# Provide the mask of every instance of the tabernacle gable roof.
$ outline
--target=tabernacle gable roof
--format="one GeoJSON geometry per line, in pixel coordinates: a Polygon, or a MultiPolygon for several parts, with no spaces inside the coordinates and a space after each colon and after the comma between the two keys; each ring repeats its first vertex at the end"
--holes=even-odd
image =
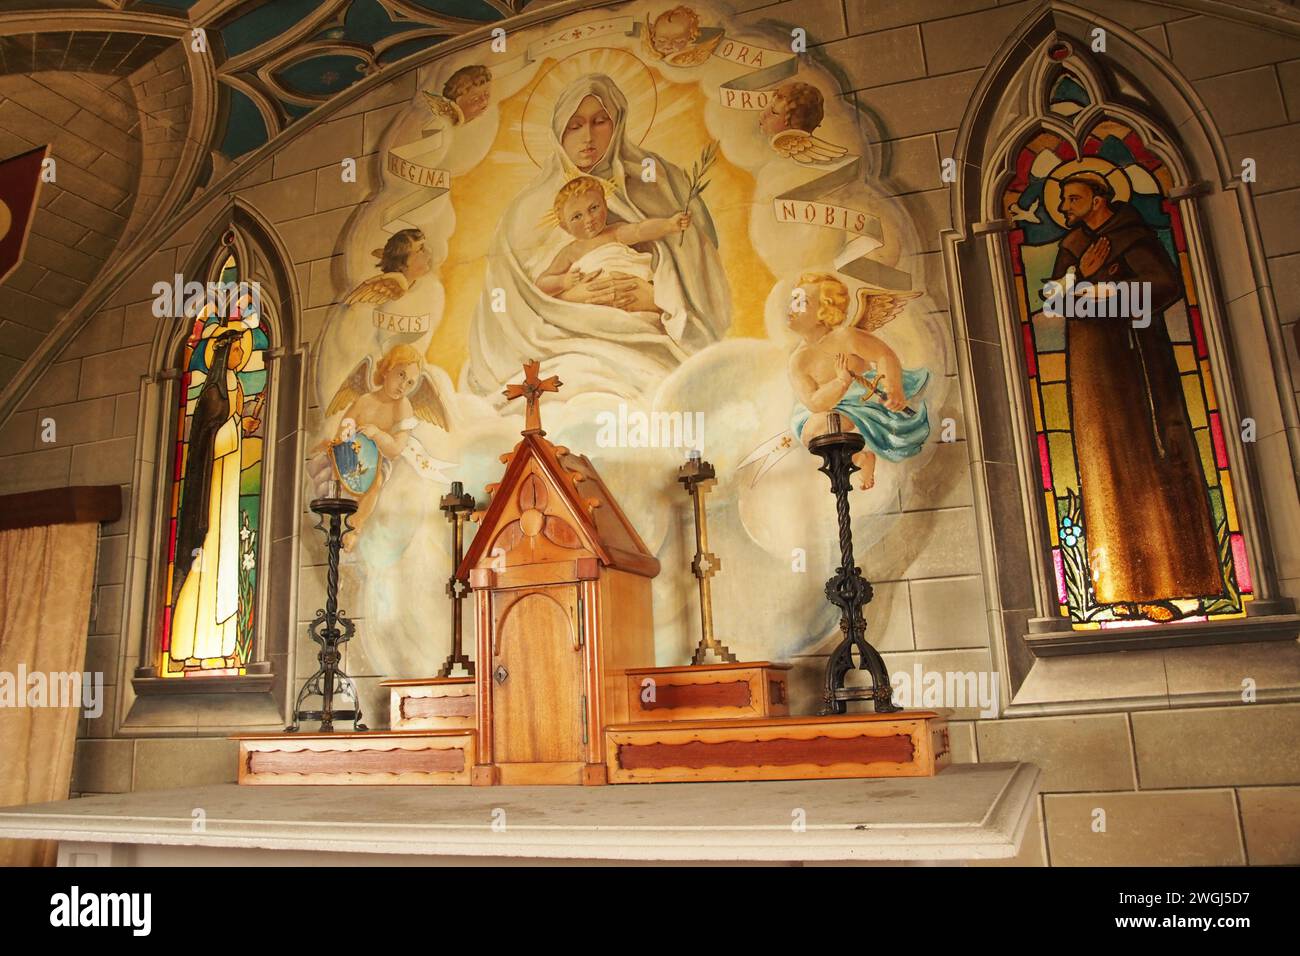
{"type": "Polygon", "coordinates": [[[586,547],[595,553],[601,565],[649,577],[656,576],[660,563],[649,551],[588,458],[545,440],[541,432],[526,432],[512,452],[505,472],[492,494],[491,502],[483,515],[477,532],[457,570],[457,578],[466,580],[500,530],[503,513],[529,470],[528,464],[534,460],[557,489],[586,547]]]}

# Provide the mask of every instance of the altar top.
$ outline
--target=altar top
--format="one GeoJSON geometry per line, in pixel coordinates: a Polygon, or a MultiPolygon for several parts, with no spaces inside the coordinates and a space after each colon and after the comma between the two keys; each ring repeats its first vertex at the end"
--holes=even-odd
{"type": "Polygon", "coordinates": [[[0,810],[0,837],[49,839],[103,853],[107,863],[132,864],[287,861],[299,854],[327,851],[359,855],[366,862],[429,862],[459,858],[633,861],[949,861],[1010,859],[1017,854],[1036,803],[1039,769],[1027,763],[952,765],[934,777],[590,787],[240,787],[234,784],[105,795],[0,810]],[[203,832],[196,832],[194,808],[204,808],[203,832]],[[791,815],[803,810],[802,824],[791,815]]]}

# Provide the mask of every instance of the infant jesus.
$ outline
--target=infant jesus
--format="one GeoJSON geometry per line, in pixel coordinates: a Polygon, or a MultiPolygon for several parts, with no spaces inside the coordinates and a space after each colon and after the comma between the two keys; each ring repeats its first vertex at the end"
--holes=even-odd
{"type": "Polygon", "coordinates": [[[603,271],[607,275],[622,274],[653,283],[653,258],[650,252],[641,252],[631,247],[637,244],[661,240],[690,227],[690,214],[683,211],[671,217],[650,219],[634,223],[608,223],[609,213],[602,184],[591,176],[578,176],[562,186],[555,197],[553,210],[560,227],[575,239],[562,248],[545,271],[536,280],[537,287],[547,295],[559,297],[603,271]]]}

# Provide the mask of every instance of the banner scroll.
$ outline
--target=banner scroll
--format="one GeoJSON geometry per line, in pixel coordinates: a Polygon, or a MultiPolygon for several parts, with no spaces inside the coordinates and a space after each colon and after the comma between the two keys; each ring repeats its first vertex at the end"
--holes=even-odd
{"type": "MultiPolygon", "coordinates": [[[[883,288],[905,291],[911,290],[911,274],[868,258],[884,244],[880,219],[869,213],[829,201],[825,198],[835,190],[861,180],[863,176],[861,155],[842,155],[829,162],[816,164],[826,171],[773,199],[774,214],[778,222],[816,225],[845,232],[845,245],[834,260],[836,270],[860,281],[883,288]]],[[[798,74],[798,57],[792,52],[778,51],[723,37],[713,51],[713,56],[752,70],[748,74],[722,84],[719,89],[720,104],[725,108],[746,111],[763,111],[770,106],[777,93],[775,85],[798,74]]],[[[804,133],[788,133],[782,135],[811,137],[811,130],[804,133]]],[[[843,148],[831,147],[841,155],[843,148]]]]}

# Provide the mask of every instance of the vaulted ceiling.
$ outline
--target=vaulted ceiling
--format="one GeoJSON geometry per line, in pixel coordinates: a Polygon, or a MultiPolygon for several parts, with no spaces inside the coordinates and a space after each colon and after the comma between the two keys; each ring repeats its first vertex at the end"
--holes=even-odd
{"type": "Polygon", "coordinates": [[[217,174],[358,81],[438,43],[549,0],[12,0],[0,0],[0,160],[46,144],[56,162],[54,182],[43,183],[23,263],[0,286],[0,393],[64,315],[72,311],[95,278],[146,229],[165,220],[217,174]]]}

